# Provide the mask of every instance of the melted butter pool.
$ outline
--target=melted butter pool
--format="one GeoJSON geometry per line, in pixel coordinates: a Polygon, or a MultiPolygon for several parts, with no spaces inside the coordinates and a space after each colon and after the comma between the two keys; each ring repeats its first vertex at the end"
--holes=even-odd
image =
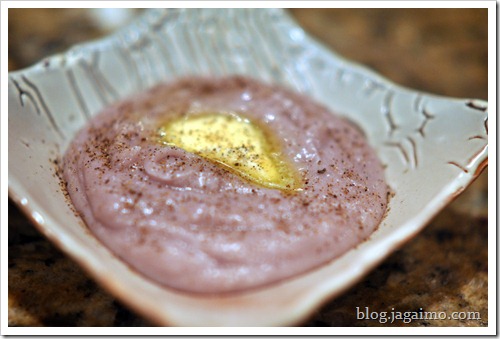
{"type": "Polygon", "coordinates": [[[185,116],[165,123],[159,129],[159,141],[165,145],[176,146],[215,162],[221,165],[248,180],[265,187],[291,191],[300,189],[301,181],[298,172],[282,155],[277,144],[266,131],[248,119],[233,113],[219,113],[215,112],[185,116]]]}

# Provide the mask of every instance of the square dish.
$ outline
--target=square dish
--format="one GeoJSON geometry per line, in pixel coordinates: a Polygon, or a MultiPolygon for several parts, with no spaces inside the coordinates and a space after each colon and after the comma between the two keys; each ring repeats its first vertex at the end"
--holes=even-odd
{"type": "Polygon", "coordinates": [[[189,324],[196,320],[213,323],[284,324],[296,321],[326,297],[338,293],[380,260],[396,246],[410,237],[459,190],[463,189],[484,164],[486,153],[487,114],[485,102],[440,98],[399,88],[370,72],[335,56],[309,38],[279,10],[251,11],[229,11],[222,16],[211,10],[197,11],[150,12],[133,27],[99,43],[75,48],[66,55],[49,59],[30,70],[10,74],[9,164],[11,196],[19,202],[24,203],[45,234],[73,256],[102,282],[131,305],[146,301],[151,304],[146,306],[162,316],[161,323],[189,324]],[[194,314],[188,309],[190,298],[165,291],[163,306],[145,296],[156,295],[140,277],[133,277],[88,235],[83,233],[69,211],[64,210],[61,204],[64,200],[58,189],[49,160],[57,160],[74,132],[84,123],[86,117],[113,100],[146,87],[163,78],[170,78],[191,72],[198,74],[225,74],[236,72],[283,84],[310,95],[339,113],[347,115],[362,127],[387,166],[387,177],[396,194],[391,204],[391,212],[379,231],[366,243],[327,267],[270,289],[231,298],[211,299],[198,304],[207,306],[208,313],[216,307],[219,319],[211,319],[204,315],[178,320],[179,313],[194,314]],[[135,282],[144,294],[139,301],[128,295],[135,282]],[[186,26],[192,19],[202,23],[200,32],[187,31],[186,26]],[[272,295],[276,305],[260,306],[258,300],[267,300],[272,295]],[[239,311],[238,305],[247,310],[238,316],[226,318],[224,314],[239,311]],[[200,57],[207,49],[214,58],[200,57]],[[450,117],[454,120],[453,132],[449,127],[450,117]],[[219,35],[220,29],[229,32],[223,37],[219,35]],[[44,183],[43,187],[33,189],[40,182],[44,183]]]}

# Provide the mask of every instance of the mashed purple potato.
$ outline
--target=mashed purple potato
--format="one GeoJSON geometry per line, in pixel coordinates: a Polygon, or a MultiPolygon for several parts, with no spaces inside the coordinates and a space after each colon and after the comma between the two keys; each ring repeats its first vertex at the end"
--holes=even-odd
{"type": "Polygon", "coordinates": [[[241,77],[218,78],[189,78],[158,86],[105,109],[80,131],[68,149],[63,160],[63,173],[72,202],[94,235],[114,253],[136,270],[160,284],[189,292],[214,293],[237,291],[258,287],[297,275],[324,264],[341,255],[364,240],[376,229],[386,211],[388,191],[381,164],[359,130],[345,119],[336,116],[310,99],[285,89],[241,77]],[[157,138],[159,126],[167,120],[206,111],[213,112],[234,112],[250,117],[271,132],[280,145],[280,155],[288,161],[300,178],[300,188],[293,191],[266,187],[252,182],[216,162],[178,147],[160,143],[157,138]]]}

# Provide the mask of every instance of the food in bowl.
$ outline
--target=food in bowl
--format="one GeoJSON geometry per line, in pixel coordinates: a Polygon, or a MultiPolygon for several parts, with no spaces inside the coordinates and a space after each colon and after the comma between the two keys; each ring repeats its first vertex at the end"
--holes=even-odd
{"type": "Polygon", "coordinates": [[[388,190],[382,166],[359,128],[309,98],[278,86],[263,83],[246,77],[234,76],[221,78],[192,77],[158,85],[144,92],[118,102],[94,116],[78,134],[65,153],[62,169],[72,203],[94,235],[114,253],[134,269],[156,282],[171,288],[196,293],[226,293],[261,287],[308,271],[336,258],[366,239],[376,229],[386,211],[388,190]]]}

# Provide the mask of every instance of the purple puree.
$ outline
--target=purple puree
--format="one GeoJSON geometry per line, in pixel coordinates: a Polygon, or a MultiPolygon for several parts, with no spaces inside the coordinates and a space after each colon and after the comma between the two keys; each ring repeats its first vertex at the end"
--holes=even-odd
{"type": "Polygon", "coordinates": [[[359,129],[308,98],[285,89],[241,77],[222,78],[188,78],[157,86],[145,92],[112,105],[93,118],[78,134],[66,152],[63,162],[63,174],[74,206],[95,236],[120,258],[152,280],[169,287],[191,292],[210,293],[232,292],[258,287],[297,275],[324,264],[341,255],[364,240],[376,229],[386,211],[388,191],[382,166],[359,129]],[[158,126],[170,118],[194,111],[231,111],[243,114],[265,126],[281,144],[282,153],[302,176],[302,190],[294,193],[259,186],[211,161],[173,146],[162,145],[157,139],[158,126]]]}

